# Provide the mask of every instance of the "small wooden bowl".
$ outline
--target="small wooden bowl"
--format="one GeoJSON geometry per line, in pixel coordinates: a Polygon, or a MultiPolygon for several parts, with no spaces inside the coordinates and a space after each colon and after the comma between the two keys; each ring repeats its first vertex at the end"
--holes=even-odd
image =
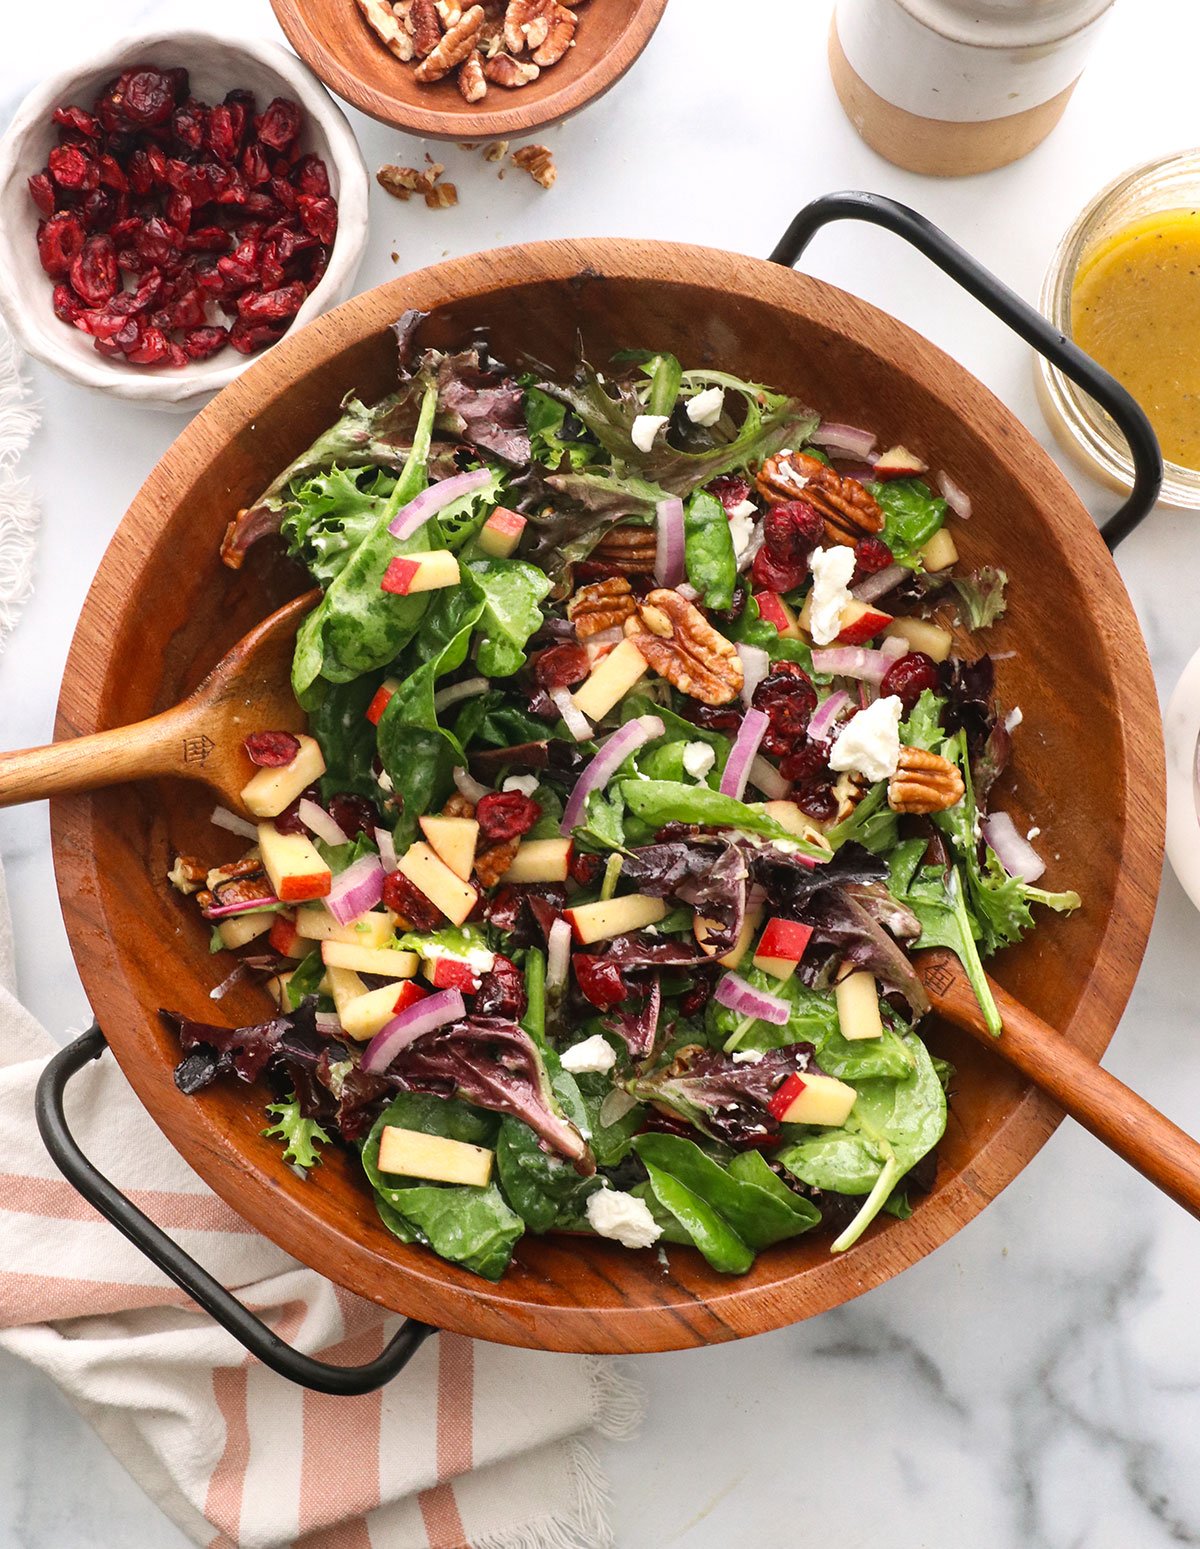
{"type": "Polygon", "coordinates": [[[471,105],[463,100],[452,77],[429,86],[416,81],[413,65],[398,60],[378,41],[352,0],[270,0],[278,21],[298,54],[332,91],[370,116],[399,129],[428,138],[463,141],[525,136],[568,117],[608,91],[637,60],[661,19],[667,0],[589,0],[581,9],[574,47],[530,85],[512,91],[491,83],[484,101],[471,105]]]}
{"type": "MultiPolygon", "coordinates": [[[[1010,575],[1010,608],[991,636],[1004,702],[1025,712],[1004,803],[1022,829],[1037,815],[1054,885],[1077,887],[1085,907],[1070,919],[1044,913],[1035,934],[996,962],[999,981],[1092,1059],[1100,1058],[1118,1022],[1141,961],[1159,886],[1163,836],[1163,755],[1155,692],[1143,641],[1119,575],[1087,511],[1039,444],[968,371],[888,315],[822,282],[752,258],[664,242],[582,241],[535,244],[442,263],[359,296],[273,348],[193,421],[154,469],[121,524],[88,595],[67,663],[56,729],[59,738],[135,721],[175,703],[252,624],[308,583],[267,540],[237,573],[222,569],[217,551],[227,520],[335,418],[347,390],[371,400],[393,388],[396,366],[390,323],[409,306],[430,312],[421,340],[448,349],[482,326],[502,360],[527,352],[561,371],[582,347],[599,367],[621,346],[661,349],[791,391],[832,419],[871,426],[885,445],[902,441],[970,491],[975,515],[955,532],[966,565],[1002,564],[1010,575]]],[[[693,1250],[632,1253],[596,1238],[524,1237],[508,1275],[496,1286],[387,1235],[356,1162],[336,1150],[302,1182],[263,1135],[262,1092],[229,1082],[189,1099],[172,1082],[179,1049],[154,1014],[161,1005],[212,1021],[211,989],[229,970],[209,956],[205,924],[165,879],[176,852],[232,859],[240,845],[208,824],[210,805],[190,786],[166,781],[53,801],[51,811],[58,883],[66,925],[86,991],[122,1068],[156,1121],[198,1173],[249,1221],[294,1256],[376,1302],[471,1336],[539,1348],[627,1352],[694,1346],[761,1332],[834,1307],[889,1278],[948,1239],[1015,1177],[1053,1131],[1062,1114],[987,1049],[934,1023],[927,1037],[957,1068],[936,1186],[906,1221],[883,1220],[847,1255],[830,1257],[826,1232],[763,1252],[746,1277],[721,1277],[693,1250]]],[[[238,984],[215,1011],[220,1020],[246,1024],[266,1014],[263,991],[238,984]]]]}

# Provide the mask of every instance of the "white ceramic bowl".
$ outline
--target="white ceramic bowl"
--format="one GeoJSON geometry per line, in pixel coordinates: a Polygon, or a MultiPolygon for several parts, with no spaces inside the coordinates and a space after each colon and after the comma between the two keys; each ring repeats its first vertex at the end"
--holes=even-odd
{"type": "Polygon", "coordinates": [[[138,367],[97,353],[89,336],[56,318],[51,307],[52,282],[40,266],[36,244],[38,214],[26,187],[27,178],[43,168],[56,137],[50,114],[57,105],[74,103],[88,109],[104,84],[126,68],[140,63],[189,69],[191,92],[203,101],[219,102],[230,89],[243,88],[254,92],[261,111],[274,96],[292,97],[305,111],[302,147],[324,158],[339,211],[338,229],[326,272],[301,307],[290,328],[295,329],[348,297],[363,255],[367,231],[368,183],[366,168],[347,119],[317,79],[295,55],[273,42],[246,39],[233,44],[212,33],[190,31],[130,37],[44,82],[24,100],[0,143],[0,310],[23,348],[60,374],[80,384],[156,408],[193,410],[266,352],[245,356],[227,347],[208,360],[173,369],[138,367]]]}
{"type": "Polygon", "coordinates": [[[1188,664],[1168,704],[1164,717],[1164,732],[1167,762],[1167,855],[1178,879],[1196,907],[1200,910],[1200,789],[1197,784],[1197,771],[1200,754],[1200,655],[1199,651],[1188,664]]]}

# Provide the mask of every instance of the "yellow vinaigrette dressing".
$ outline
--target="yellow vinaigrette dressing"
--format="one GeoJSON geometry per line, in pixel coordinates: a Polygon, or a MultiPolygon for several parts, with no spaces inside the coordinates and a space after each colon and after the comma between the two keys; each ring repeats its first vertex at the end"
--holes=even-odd
{"type": "Polygon", "coordinates": [[[1071,294],[1071,329],[1075,342],[1110,372],[1131,392],[1149,416],[1167,460],[1200,471],[1200,210],[1182,209],[1158,213],[1138,220],[1107,237],[1082,257],[1071,294]]]}

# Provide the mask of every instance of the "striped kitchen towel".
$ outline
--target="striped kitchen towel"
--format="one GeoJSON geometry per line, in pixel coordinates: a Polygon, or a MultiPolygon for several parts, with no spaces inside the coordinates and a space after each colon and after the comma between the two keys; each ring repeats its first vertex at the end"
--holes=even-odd
{"type": "MultiPolygon", "coordinates": [[[[211,1549],[372,1549],[600,1549],[612,1543],[604,1488],[588,1435],[629,1436],[641,1421],[638,1389],[607,1360],[519,1351],[444,1334],[430,1339],[392,1385],[375,1394],[345,1400],[306,1392],[261,1367],[86,1205],[57,1171],[41,1145],[33,1120],[33,1088],[54,1042],[16,1000],[10,933],[0,874],[0,1344],[41,1369],[57,1383],[150,1496],[197,1543],[211,1549]]],[[[243,1222],[188,1168],[145,1113],[109,1055],[72,1080],[67,1116],[85,1151],[116,1184],[290,1342],[330,1360],[358,1364],[377,1355],[399,1322],[298,1264],[243,1222]]]]}

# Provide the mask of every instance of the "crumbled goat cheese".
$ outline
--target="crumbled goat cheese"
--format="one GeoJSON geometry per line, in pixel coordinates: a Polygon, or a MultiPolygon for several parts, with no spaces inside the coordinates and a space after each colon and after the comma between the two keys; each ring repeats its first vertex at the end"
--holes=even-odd
{"type": "Polygon", "coordinates": [[[503,783],[502,792],[518,792],[531,798],[538,789],[539,783],[538,778],[533,775],[517,775],[508,777],[503,783]]]}
{"type": "Polygon", "coordinates": [[[634,420],[631,430],[631,439],[635,447],[643,453],[649,453],[656,437],[668,421],[668,416],[658,415],[637,415],[634,420]]]}
{"type": "Polygon", "coordinates": [[[392,794],[394,791],[394,786],[392,781],[386,770],[381,770],[375,781],[386,794],[392,794]]]}
{"type": "Polygon", "coordinates": [[[735,562],[740,569],[756,533],[754,518],[758,515],[756,510],[748,501],[741,504],[750,507],[750,515],[737,515],[738,508],[728,514],[728,522],[735,553],[735,562]]]}
{"type": "Polygon", "coordinates": [[[813,586],[809,601],[809,625],[813,642],[821,646],[832,644],[839,634],[841,617],[851,598],[849,583],[855,567],[854,549],[844,545],[835,545],[827,549],[818,547],[811,553],[810,566],[813,577],[813,586]]]}
{"type": "Polygon", "coordinates": [[[703,781],[715,763],[715,750],[708,743],[697,741],[685,744],[682,760],[684,770],[697,781],[703,781]]]}
{"type": "Polygon", "coordinates": [[[749,499],[745,499],[729,510],[728,515],[730,519],[755,519],[758,514],[758,509],[754,502],[749,499]]]}
{"type": "Polygon", "coordinates": [[[661,1235],[662,1229],[655,1221],[645,1202],[627,1193],[605,1187],[588,1195],[586,1211],[589,1222],[598,1235],[616,1240],[630,1248],[643,1248],[652,1246],[661,1235]]]}
{"type": "Polygon", "coordinates": [[[1005,722],[1006,729],[1010,732],[1022,724],[1024,718],[1023,713],[1020,707],[1015,707],[1007,716],[1005,722]]]}
{"type": "Polygon", "coordinates": [[[615,1063],[616,1057],[612,1047],[601,1034],[595,1034],[585,1040],[563,1051],[560,1058],[562,1068],[573,1074],[605,1072],[611,1069],[615,1063]]]}
{"type": "Polygon", "coordinates": [[[763,1051],[755,1050],[733,1052],[732,1061],[737,1064],[756,1064],[761,1062],[764,1057],[763,1051]]]}
{"type": "Polygon", "coordinates": [[[471,947],[461,951],[444,945],[439,944],[436,949],[425,952],[425,960],[431,964],[441,958],[465,964],[477,976],[491,971],[495,962],[495,954],[487,948],[471,947]]]}
{"type": "Polygon", "coordinates": [[[691,422],[702,427],[711,427],[716,423],[722,413],[724,401],[724,390],[718,386],[713,386],[696,394],[686,404],[686,414],[691,422]]]}
{"type": "Polygon", "coordinates": [[[1035,825],[1036,826],[1031,827],[1026,835],[1027,841],[1031,841],[1040,835],[1042,831],[1040,827],[1035,825]]]}
{"type": "Polygon", "coordinates": [[[889,695],[874,702],[857,713],[838,735],[829,758],[830,767],[837,771],[856,771],[872,782],[890,778],[896,771],[900,750],[899,725],[903,710],[902,702],[896,695],[889,695]]]}

